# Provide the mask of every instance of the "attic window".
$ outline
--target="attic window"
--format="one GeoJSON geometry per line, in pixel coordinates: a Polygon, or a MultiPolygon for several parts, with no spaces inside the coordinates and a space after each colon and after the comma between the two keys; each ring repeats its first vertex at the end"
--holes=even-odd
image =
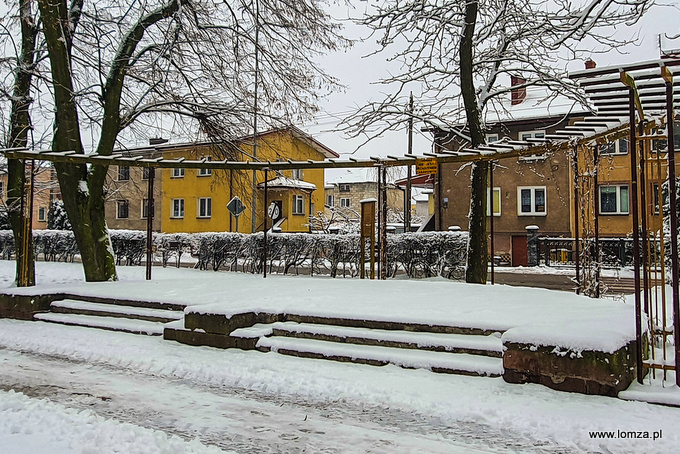
{"type": "Polygon", "coordinates": [[[339,192],[350,192],[350,185],[348,184],[340,184],[339,187],[339,192]]]}

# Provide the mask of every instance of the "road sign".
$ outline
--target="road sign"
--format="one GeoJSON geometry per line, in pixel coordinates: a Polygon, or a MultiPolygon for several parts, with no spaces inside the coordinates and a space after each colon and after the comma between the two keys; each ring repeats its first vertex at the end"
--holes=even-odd
{"type": "Polygon", "coordinates": [[[227,205],[227,208],[232,215],[236,217],[240,216],[240,215],[246,208],[242,201],[241,201],[239,197],[235,196],[230,201],[227,205]]]}
{"type": "Polygon", "coordinates": [[[420,175],[425,174],[437,174],[437,162],[436,158],[431,158],[429,159],[416,159],[416,174],[420,175]]]}
{"type": "Polygon", "coordinates": [[[281,213],[281,211],[279,205],[275,200],[274,202],[273,202],[269,205],[268,210],[268,215],[271,219],[275,220],[279,218],[281,213]]]}

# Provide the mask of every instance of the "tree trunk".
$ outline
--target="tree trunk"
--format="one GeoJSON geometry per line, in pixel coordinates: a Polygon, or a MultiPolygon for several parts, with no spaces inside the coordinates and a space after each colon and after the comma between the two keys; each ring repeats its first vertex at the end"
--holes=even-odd
{"type": "MultiPolygon", "coordinates": [[[[469,218],[468,264],[466,272],[466,282],[486,284],[487,275],[488,257],[486,223],[488,163],[484,162],[477,162],[472,166],[471,185],[471,194],[469,218]]],[[[471,141],[471,146],[474,148],[486,142],[480,108],[475,89],[473,76],[474,44],[473,40],[478,9],[478,2],[474,0],[468,0],[465,9],[465,23],[460,43],[460,67],[461,89],[471,141]]]]}
{"type": "MultiPolygon", "coordinates": [[[[55,164],[63,201],[71,223],[87,281],[104,281],[117,279],[114,259],[104,215],[103,185],[92,184],[89,180],[88,170],[85,165],[55,164]]],[[[73,90],[71,68],[71,36],[63,34],[75,28],[75,24],[70,24],[68,8],[65,1],[54,2],[47,0],[39,0],[39,4],[46,43],[50,60],[56,109],[54,134],[52,150],[57,151],[68,151],[83,152],[76,104],[73,90]]],[[[95,166],[94,174],[100,175],[106,172],[106,167],[95,166]]]]}
{"type": "MultiPolygon", "coordinates": [[[[10,116],[9,148],[21,148],[28,146],[28,134],[31,128],[31,122],[29,110],[32,101],[30,95],[36,36],[37,31],[32,16],[31,0],[21,0],[19,5],[20,9],[21,41],[21,53],[17,64],[10,116]]],[[[25,214],[23,208],[27,205],[24,195],[26,180],[24,160],[9,159],[8,164],[7,201],[8,213],[15,240],[16,276],[16,286],[21,287],[35,285],[35,277],[34,254],[32,232],[29,219],[25,214]]]]}

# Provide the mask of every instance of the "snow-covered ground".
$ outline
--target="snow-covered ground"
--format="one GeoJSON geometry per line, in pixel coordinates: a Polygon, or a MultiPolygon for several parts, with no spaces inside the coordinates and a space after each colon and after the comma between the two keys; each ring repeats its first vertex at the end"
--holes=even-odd
{"type": "MultiPolygon", "coordinates": [[[[509,385],[501,379],[436,374],[423,370],[405,370],[394,366],[376,367],[282,356],[272,353],[192,347],[150,337],[33,322],[0,320],[0,389],[21,391],[27,395],[0,391],[0,447],[2,452],[207,452],[211,449],[240,452],[426,452],[439,453],[490,452],[674,452],[680,442],[680,409],[603,397],[556,392],[538,385],[509,385]],[[607,438],[596,438],[594,431],[607,431],[607,438]]],[[[561,305],[576,324],[578,306],[630,314],[623,303],[593,301],[565,293],[538,289],[486,288],[439,280],[377,282],[301,277],[262,278],[240,274],[154,269],[155,280],[143,283],[143,268],[119,268],[121,283],[83,284],[80,265],[38,263],[38,282],[42,288],[66,285],[70,291],[91,291],[124,297],[134,296],[174,301],[190,297],[194,302],[211,304],[244,298],[257,308],[301,310],[304,299],[312,310],[352,311],[365,305],[373,316],[381,313],[370,302],[393,301],[392,307],[380,307],[404,316],[421,312],[431,298],[447,298],[421,318],[437,319],[439,323],[457,319],[515,326],[537,313],[535,320],[559,319],[554,313],[561,305]],[[320,288],[326,288],[326,301],[317,301],[320,288]],[[408,302],[414,310],[401,309],[400,301],[408,302]],[[513,317],[507,306],[521,308],[513,317]],[[363,293],[370,298],[352,302],[363,293]]],[[[14,263],[0,262],[0,281],[11,284],[14,263]]]]}

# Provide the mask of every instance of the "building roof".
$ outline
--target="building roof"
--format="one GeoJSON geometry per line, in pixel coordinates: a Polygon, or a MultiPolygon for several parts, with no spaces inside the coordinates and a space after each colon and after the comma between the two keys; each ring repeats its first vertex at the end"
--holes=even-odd
{"type": "MultiPolygon", "coordinates": [[[[309,146],[324,156],[324,158],[338,158],[339,154],[329,148],[307,133],[292,125],[290,126],[272,129],[260,132],[257,136],[258,138],[283,132],[290,132],[296,138],[309,146]]],[[[127,148],[123,150],[116,150],[113,152],[119,152],[123,151],[133,154],[150,154],[188,148],[218,145],[213,142],[207,141],[193,141],[195,142],[172,143],[165,143],[132,148],[127,148]]],[[[252,140],[252,135],[247,135],[236,139],[235,142],[243,143],[252,140]]]]}
{"type": "MultiPolygon", "coordinates": [[[[276,188],[281,189],[296,189],[309,191],[313,191],[317,189],[316,185],[312,183],[300,180],[292,179],[280,176],[267,181],[267,186],[272,189],[276,188]]],[[[258,184],[258,189],[264,189],[264,182],[258,184]]]]}
{"type": "Polygon", "coordinates": [[[347,168],[338,176],[327,182],[330,184],[340,184],[363,183],[370,182],[374,183],[377,182],[376,170],[372,168],[347,168]]]}

